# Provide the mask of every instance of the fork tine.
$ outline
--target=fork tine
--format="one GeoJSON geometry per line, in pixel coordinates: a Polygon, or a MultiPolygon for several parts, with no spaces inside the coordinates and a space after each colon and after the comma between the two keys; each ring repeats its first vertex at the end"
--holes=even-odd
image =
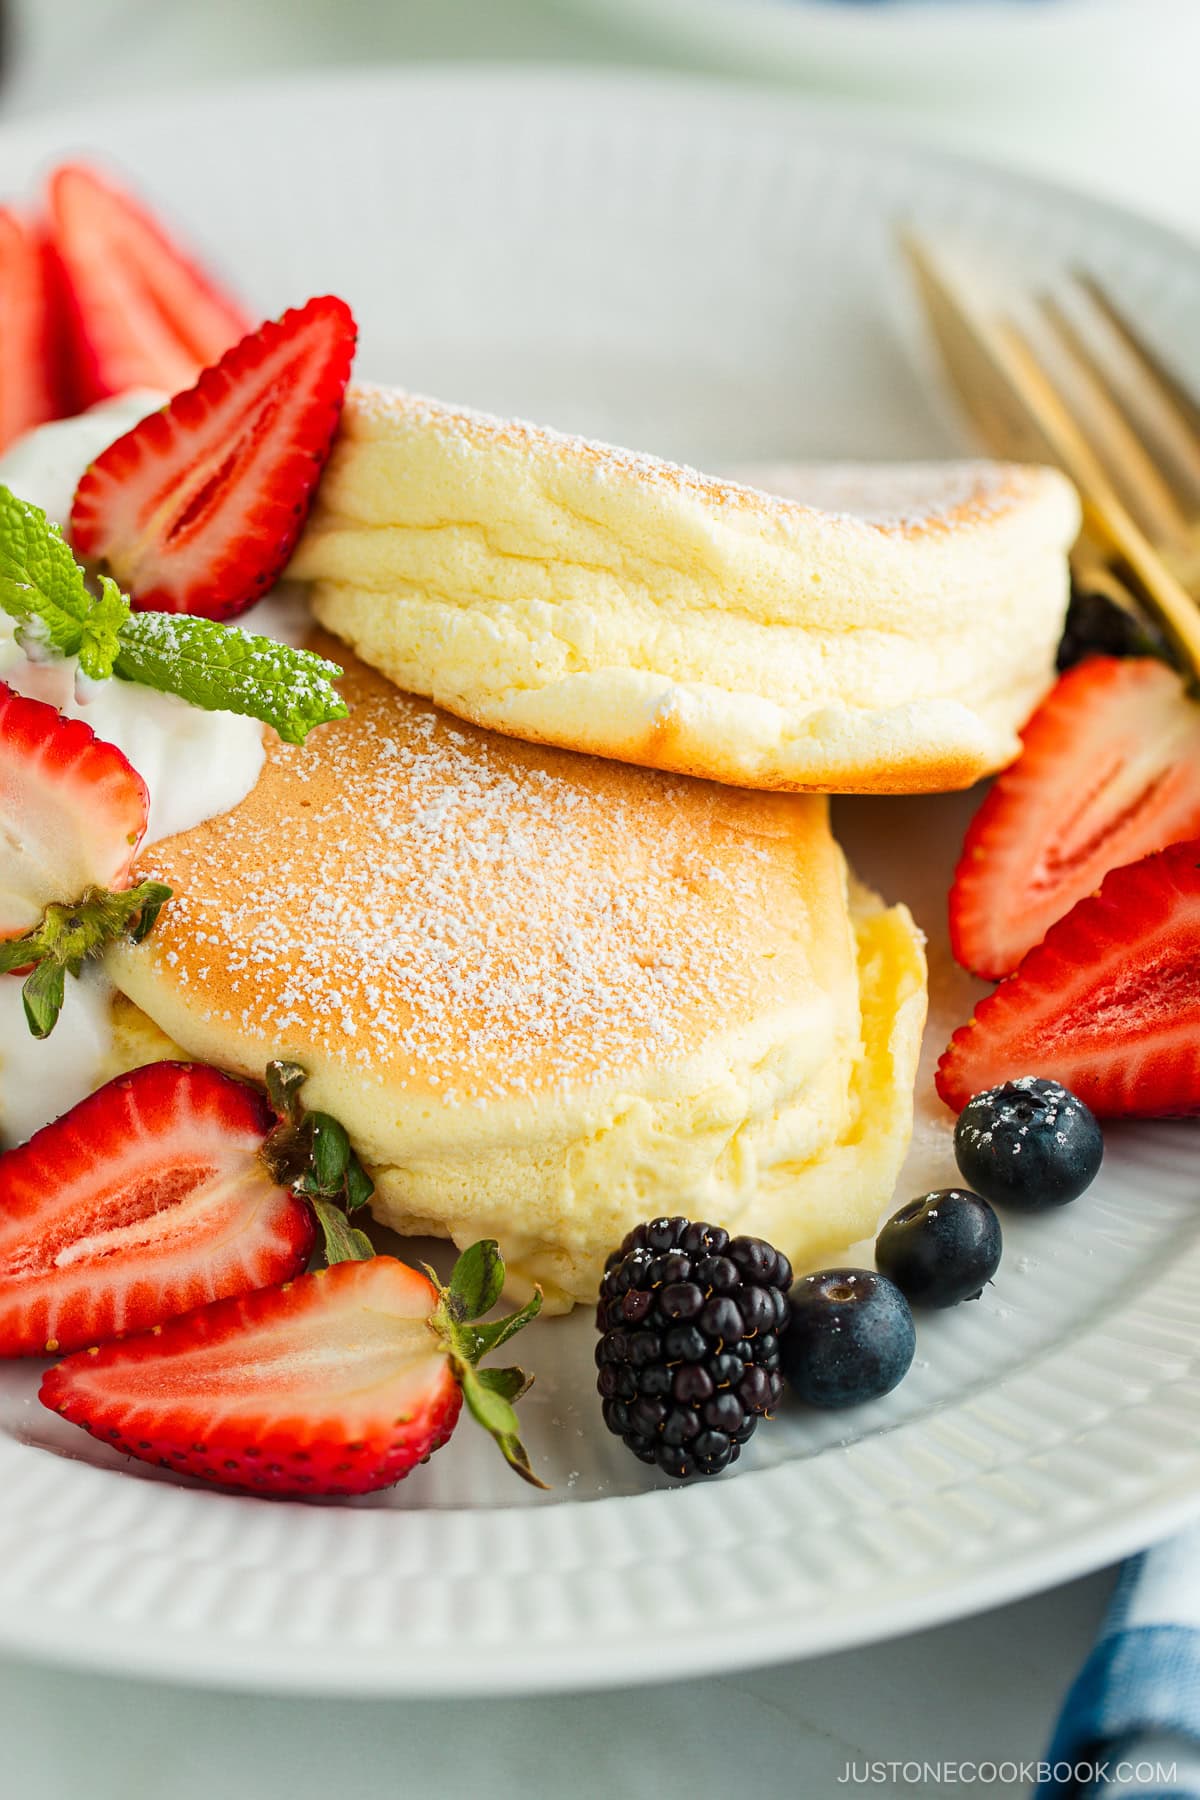
{"type": "Polygon", "coordinates": [[[1074,292],[1084,303],[1078,312],[1080,343],[1086,342],[1093,366],[1128,416],[1191,521],[1200,520],[1200,406],[1180,381],[1170,373],[1119,311],[1093,276],[1076,274],[1074,292]]]}
{"type": "Polygon", "coordinates": [[[969,296],[945,268],[941,257],[911,229],[900,233],[900,245],[907,258],[926,317],[959,400],[987,449],[994,455],[1014,461],[1054,461],[1056,456],[1027,409],[1014,394],[994,327],[972,304],[969,296]]]}
{"type": "Polygon", "coordinates": [[[1179,491],[1167,478],[1127,416],[1105,368],[1099,362],[1071,318],[1052,295],[1042,295],[1036,301],[1037,314],[1044,329],[1046,343],[1052,351],[1060,384],[1066,388],[1075,417],[1126,507],[1148,537],[1162,549],[1182,553],[1192,548],[1192,518],[1179,491]]]}
{"type": "Polygon", "coordinates": [[[1129,514],[1030,339],[1015,323],[1008,319],[999,329],[998,337],[1008,360],[1013,380],[1053,450],[1053,459],[1075,480],[1084,500],[1085,524],[1130,571],[1190,668],[1193,683],[1200,686],[1200,607],[1129,514]]]}
{"type": "Polygon", "coordinates": [[[1133,326],[1124,310],[1120,308],[1098,278],[1086,271],[1075,271],[1073,278],[1127,349],[1131,357],[1188,431],[1194,443],[1200,446],[1200,401],[1133,326]]]}
{"type": "Polygon", "coordinates": [[[1072,478],[1083,496],[1086,537],[1108,552],[1108,561],[1127,569],[1137,589],[1173,639],[1200,689],[1200,608],[1124,507],[1101,463],[1026,334],[1010,319],[988,317],[967,284],[949,276],[938,257],[909,229],[901,240],[917,280],[917,288],[953,382],[990,449],[1001,456],[1012,455],[1018,444],[1033,446],[1032,460],[1054,462],[1072,478]]]}

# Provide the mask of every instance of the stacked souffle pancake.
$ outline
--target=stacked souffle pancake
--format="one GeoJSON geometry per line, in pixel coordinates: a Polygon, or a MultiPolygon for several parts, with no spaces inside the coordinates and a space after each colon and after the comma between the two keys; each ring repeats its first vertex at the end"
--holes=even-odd
{"type": "Polygon", "coordinates": [[[1018,730],[1049,685],[1067,597],[1066,551],[1078,530],[1079,502],[1065,478],[1050,469],[991,464],[793,471],[788,498],[605,446],[387,390],[362,386],[349,392],[340,434],[291,572],[313,582],[317,617],[394,681],[477,723],[527,739],[757,788],[830,792],[934,792],[967,786],[1015,759],[1018,730]]]}
{"type": "Polygon", "coordinates": [[[541,1283],[551,1309],[593,1300],[604,1259],[632,1224],[661,1212],[684,1212],[769,1238],[804,1268],[876,1229],[906,1150],[926,997],[922,940],[908,913],[857,888],[828,829],[823,788],[881,791],[958,786],[1012,758],[1017,726],[1051,680],[1076,503],[1056,475],[1020,469],[909,472],[881,483],[841,473],[833,512],[613,451],[374,390],[357,389],[292,573],[314,582],[314,610],[344,641],[314,640],[344,666],[349,718],[317,729],[302,750],[271,741],[260,782],[236,810],[145,851],[136,874],[165,880],[176,893],[147,941],[111,953],[121,1063],[181,1052],[257,1077],[275,1056],[308,1068],[307,1103],[340,1117],[376,1181],[375,1214],[401,1232],[498,1239],[516,1285],[541,1283]]]}

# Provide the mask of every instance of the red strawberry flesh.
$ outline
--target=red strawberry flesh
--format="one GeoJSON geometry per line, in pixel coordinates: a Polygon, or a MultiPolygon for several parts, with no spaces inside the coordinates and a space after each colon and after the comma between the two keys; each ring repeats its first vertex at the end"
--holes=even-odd
{"type": "Polygon", "coordinates": [[[76,901],[90,885],[119,891],[128,886],[131,861],[145,831],[148,814],[147,787],[120,750],[100,739],[82,722],[65,718],[53,706],[21,696],[0,682],[0,940],[18,936],[35,926],[47,903],[76,901]]]}
{"type": "Polygon", "coordinates": [[[1175,846],[1108,874],[1097,895],[1081,900],[1023,960],[1015,973],[980,1003],[970,1023],[957,1031],[939,1064],[936,1083],[941,1097],[957,1112],[976,1093],[1025,1074],[1058,1079],[1101,1117],[1157,1117],[1200,1113],[1200,840],[1175,846]]]}
{"type": "Polygon", "coordinates": [[[357,333],[344,301],[323,296],[259,328],[204,372],[197,383],[109,446],[84,474],[76,493],[71,519],[71,537],[78,554],[105,565],[141,608],[231,619],[261,597],[286,565],[306,519],[337,429],[357,333]]]}
{"type": "Polygon", "coordinates": [[[0,1156],[0,1355],[51,1354],[141,1330],[206,1303],[287,1279],[304,1269],[316,1232],[308,1205],[274,1183],[258,1154],[276,1121],[259,1090],[204,1066],[155,1062],[107,1084],[23,1145],[0,1156]]]}
{"type": "Polygon", "coordinates": [[[250,326],[245,314],[174,244],[151,214],[129,194],[84,164],[67,164],[56,169],[50,178],[48,196],[53,246],[62,274],[73,331],[79,408],[131,388],[148,387],[174,392],[193,383],[202,367],[217,360],[250,326]]]}
{"type": "Polygon", "coordinates": [[[40,1392],[44,1404],[124,1454],[224,1485],[277,1496],[353,1495],[393,1484],[449,1439],[461,1408],[461,1393],[445,1350],[428,1323],[438,1300],[427,1278],[390,1257],[342,1263],[277,1288],[218,1303],[149,1333],[70,1358],[47,1373],[40,1392]]]}
{"type": "Polygon", "coordinates": [[[57,359],[57,290],[45,242],[40,233],[7,208],[0,208],[0,452],[25,431],[59,415],[62,399],[61,374],[57,359]]]}
{"type": "Polygon", "coordinates": [[[968,831],[950,898],[951,940],[956,959],[974,972],[994,979],[1009,973],[1057,919],[1098,886],[1109,870],[1200,833],[1200,705],[1188,697],[1180,677],[1156,660],[1096,658],[1066,673],[1026,726],[1021,758],[995,782],[968,831]]]}

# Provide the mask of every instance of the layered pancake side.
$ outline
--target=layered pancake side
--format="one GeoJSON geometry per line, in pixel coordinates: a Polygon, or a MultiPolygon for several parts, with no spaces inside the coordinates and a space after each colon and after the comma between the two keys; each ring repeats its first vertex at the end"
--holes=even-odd
{"type": "MultiPolygon", "coordinates": [[[[404,1231],[434,1231],[464,1243],[494,1234],[519,1280],[542,1280],[553,1305],[591,1297],[604,1256],[629,1225],[658,1210],[691,1210],[770,1236],[801,1260],[869,1230],[888,1196],[906,1137],[924,996],[920,948],[907,914],[864,903],[851,923],[842,858],[830,836],[823,799],[743,792],[490,736],[404,694],[328,642],[315,646],[345,662],[350,718],[317,730],[303,750],[274,743],[256,788],[235,811],[144,852],[136,872],[167,881],[176,893],[146,944],[114,951],[109,972],[128,999],[186,1053],[259,1078],[272,1056],[298,1060],[310,1071],[307,1101],[340,1117],[378,1181],[377,1216],[404,1231]]],[[[136,1025],[126,1033],[133,1062],[163,1052],[163,1042],[136,1025]]]]}
{"type": "Polygon", "coordinates": [[[358,385],[350,391],[333,455],[290,572],[312,583],[316,615],[400,685],[480,724],[527,739],[750,787],[831,792],[937,791],[966,786],[1015,757],[1020,726],[1050,684],[1067,600],[1066,552],[1078,528],[1079,504],[1066,479],[1051,469],[977,463],[786,472],[784,496],[531,425],[498,419],[393,390],[358,385]]]}

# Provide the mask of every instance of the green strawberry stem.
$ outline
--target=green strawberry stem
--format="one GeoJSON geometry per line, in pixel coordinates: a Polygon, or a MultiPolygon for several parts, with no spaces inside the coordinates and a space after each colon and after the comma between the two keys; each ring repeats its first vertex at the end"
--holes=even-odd
{"type": "Polygon", "coordinates": [[[0,976],[29,968],[22,990],[24,1010],[30,1033],[39,1040],[51,1035],[65,999],[66,975],[78,977],[85,963],[98,958],[109,943],[124,935],[139,943],[148,935],[172,890],[160,882],[146,881],[122,893],[90,886],[74,904],[54,903],[47,907],[39,924],[23,936],[0,942],[0,976]]]}
{"type": "Polygon", "coordinates": [[[514,1404],[527,1390],[532,1380],[520,1368],[478,1369],[479,1357],[502,1345],[540,1312],[543,1300],[540,1288],[519,1311],[486,1325],[474,1323],[497,1303],[504,1285],[505,1269],[496,1240],[481,1240],[463,1252],[457,1260],[448,1285],[442,1286],[432,1268],[425,1269],[438,1291],[439,1303],[430,1324],[449,1350],[451,1364],[472,1417],[493,1437],[509,1466],[529,1484],[544,1490],[547,1485],[534,1473],[520,1435],[514,1404]]]}
{"type": "MultiPolygon", "coordinates": [[[[509,1465],[533,1487],[547,1486],[534,1472],[521,1439],[514,1404],[527,1390],[531,1380],[520,1368],[478,1369],[479,1359],[502,1346],[541,1311],[542,1295],[540,1288],[521,1309],[496,1321],[479,1323],[498,1303],[505,1283],[505,1268],[496,1240],[480,1240],[460,1255],[445,1287],[432,1269],[425,1267],[439,1297],[429,1325],[447,1349],[451,1366],[472,1416],[493,1437],[509,1465]]],[[[326,1263],[368,1259],[375,1254],[368,1236],[351,1224],[351,1216],[369,1201],[375,1186],[351,1146],[343,1125],[326,1113],[305,1110],[300,1094],[308,1074],[299,1063],[275,1060],[266,1067],[266,1093],[280,1120],[259,1153],[275,1181],[307,1199],[323,1232],[326,1263]]]]}
{"type": "Polygon", "coordinates": [[[326,1264],[352,1260],[369,1260],[375,1251],[366,1233],[350,1224],[350,1216],[368,1203],[375,1186],[352,1148],[343,1125],[327,1113],[305,1110],[299,1095],[308,1075],[302,1065],[275,1060],[266,1069],[266,1085],[269,1099],[280,1119],[260,1153],[273,1179],[307,1200],[322,1231],[326,1264]]]}

